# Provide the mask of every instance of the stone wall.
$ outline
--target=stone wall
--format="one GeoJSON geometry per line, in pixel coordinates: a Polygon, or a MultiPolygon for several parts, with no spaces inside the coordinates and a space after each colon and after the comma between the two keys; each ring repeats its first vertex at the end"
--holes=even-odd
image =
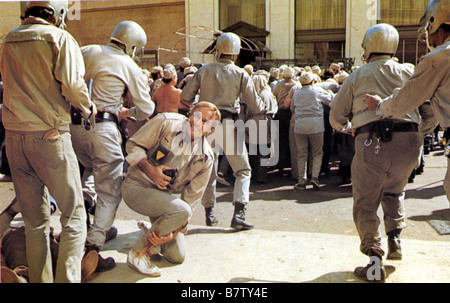
{"type": "Polygon", "coordinates": [[[126,20],[131,20],[136,22],[142,26],[147,35],[148,41],[146,46],[146,50],[159,50],[159,64],[165,64],[169,63],[178,64],[181,57],[185,56],[186,45],[183,37],[174,33],[185,26],[185,8],[184,1],[150,1],[146,0],[140,1],[126,1],[82,1],[81,4],[80,20],[72,20],[68,22],[67,30],[74,36],[80,45],[95,44],[107,44],[114,29],[119,22],[126,20]]]}

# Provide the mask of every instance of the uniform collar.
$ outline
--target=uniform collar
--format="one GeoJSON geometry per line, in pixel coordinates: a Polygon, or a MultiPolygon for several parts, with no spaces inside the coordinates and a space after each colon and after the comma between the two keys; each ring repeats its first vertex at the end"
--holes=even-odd
{"type": "Polygon", "coordinates": [[[218,62],[229,64],[234,64],[234,63],[232,60],[228,59],[217,59],[217,63],[218,62]]]}
{"type": "Polygon", "coordinates": [[[371,62],[373,62],[381,60],[388,60],[393,58],[389,55],[379,55],[381,56],[376,56],[375,58],[370,61],[371,62]]]}
{"type": "Polygon", "coordinates": [[[30,24],[34,24],[51,25],[55,26],[54,25],[43,19],[38,17],[30,16],[24,19],[22,24],[26,25],[30,24]]]}
{"type": "Polygon", "coordinates": [[[126,55],[127,55],[123,49],[116,44],[111,42],[109,42],[106,46],[108,47],[114,51],[121,54],[126,55]]]}

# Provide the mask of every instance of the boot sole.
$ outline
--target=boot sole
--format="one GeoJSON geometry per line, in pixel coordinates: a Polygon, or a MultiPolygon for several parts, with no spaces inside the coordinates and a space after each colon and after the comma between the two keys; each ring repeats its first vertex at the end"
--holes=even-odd
{"type": "Polygon", "coordinates": [[[386,258],[388,260],[402,260],[402,253],[397,252],[393,252],[393,253],[388,254],[386,258]]]}
{"type": "Polygon", "coordinates": [[[246,226],[236,223],[231,223],[230,227],[234,229],[241,230],[250,230],[254,228],[254,226],[248,227],[250,226],[246,226]]]}
{"type": "Polygon", "coordinates": [[[81,274],[82,278],[81,279],[81,283],[85,283],[92,275],[96,270],[98,263],[98,253],[94,250],[92,250],[84,257],[82,261],[81,268],[82,269],[81,274]]]}
{"type": "Polygon", "coordinates": [[[365,268],[363,267],[356,267],[353,273],[355,277],[361,280],[372,283],[385,283],[386,279],[386,272],[383,268],[380,279],[369,280],[367,276],[367,271],[364,271],[365,268]]]}
{"type": "Polygon", "coordinates": [[[9,268],[4,266],[2,266],[0,271],[1,283],[21,283],[21,280],[20,282],[19,278],[15,272],[9,268]]]}

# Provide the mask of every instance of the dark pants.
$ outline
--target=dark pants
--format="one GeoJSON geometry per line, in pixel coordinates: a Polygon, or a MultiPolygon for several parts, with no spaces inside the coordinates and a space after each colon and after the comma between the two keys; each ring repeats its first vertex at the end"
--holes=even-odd
{"type": "Polygon", "coordinates": [[[2,122],[2,118],[1,111],[0,112],[0,174],[9,175],[11,175],[9,164],[8,162],[6,153],[5,130],[4,126],[2,122]]]}
{"type": "Polygon", "coordinates": [[[292,114],[290,110],[280,109],[276,115],[274,119],[279,121],[279,160],[278,167],[280,170],[291,167],[291,161],[290,148],[289,135],[290,123],[292,114]]]}

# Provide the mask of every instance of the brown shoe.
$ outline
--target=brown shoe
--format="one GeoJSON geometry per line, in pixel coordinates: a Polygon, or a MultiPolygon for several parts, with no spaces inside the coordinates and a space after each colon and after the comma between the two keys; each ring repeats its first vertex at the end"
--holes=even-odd
{"type": "Polygon", "coordinates": [[[386,270],[383,264],[382,263],[381,257],[371,256],[370,263],[368,264],[364,267],[359,267],[355,268],[354,273],[356,277],[365,281],[372,282],[384,282],[386,278],[386,270]]]}
{"type": "Polygon", "coordinates": [[[389,260],[401,260],[402,258],[401,242],[399,238],[393,238],[389,237],[388,240],[388,253],[386,258],[389,260]]]}
{"type": "Polygon", "coordinates": [[[0,275],[1,279],[1,283],[21,283],[21,282],[18,276],[14,271],[7,267],[3,266],[2,265],[0,275]]]}
{"type": "Polygon", "coordinates": [[[388,246],[388,250],[387,259],[390,260],[401,260],[402,258],[402,254],[400,237],[401,229],[396,229],[387,233],[388,237],[388,241],[387,242],[388,246]]]}
{"type": "Polygon", "coordinates": [[[81,283],[85,283],[92,275],[96,270],[98,263],[99,256],[97,251],[95,250],[91,250],[83,257],[81,267],[81,283]]]}

